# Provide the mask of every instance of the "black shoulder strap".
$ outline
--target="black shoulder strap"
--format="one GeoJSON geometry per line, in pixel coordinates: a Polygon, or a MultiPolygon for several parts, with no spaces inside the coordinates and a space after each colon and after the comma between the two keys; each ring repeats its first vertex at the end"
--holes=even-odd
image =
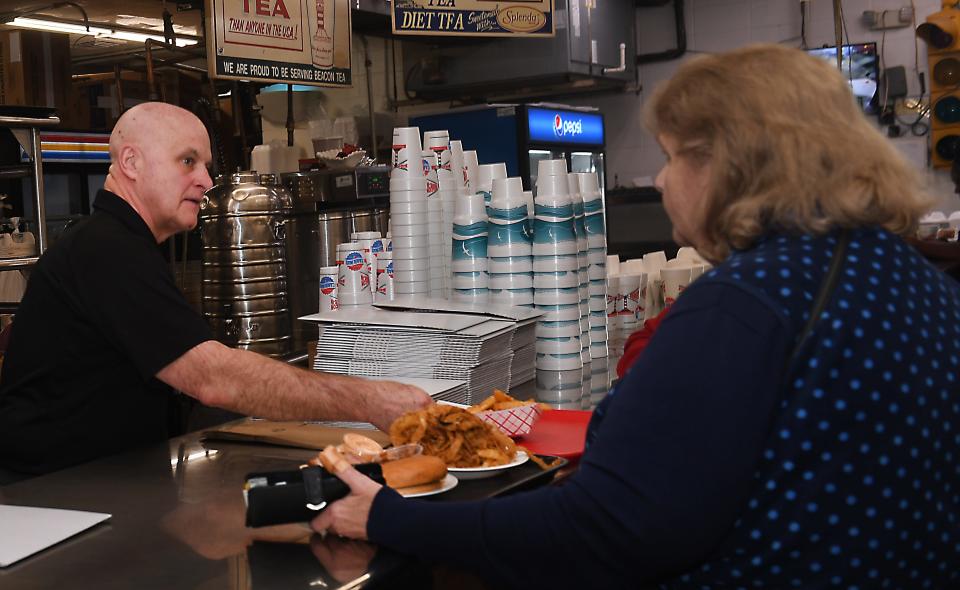
{"type": "Polygon", "coordinates": [[[850,240],[850,231],[844,228],[840,233],[837,244],[834,250],[830,266],[825,276],[821,282],[819,291],[814,301],[807,323],[796,339],[793,349],[786,359],[783,374],[784,381],[786,381],[788,371],[798,355],[801,347],[809,336],[829,301],[836,287],[840,274],[840,270],[846,258],[846,254],[850,240]]]}

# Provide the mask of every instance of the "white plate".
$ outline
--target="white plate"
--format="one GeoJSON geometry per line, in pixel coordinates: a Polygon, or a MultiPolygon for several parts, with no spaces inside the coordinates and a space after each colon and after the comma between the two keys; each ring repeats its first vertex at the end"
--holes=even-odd
{"type": "Polygon", "coordinates": [[[401,494],[406,498],[415,498],[429,496],[446,492],[457,486],[459,482],[458,478],[448,473],[442,482],[440,488],[417,493],[401,494]]]}
{"type": "Polygon", "coordinates": [[[448,471],[455,473],[459,479],[478,479],[490,477],[497,475],[507,469],[518,466],[528,461],[529,457],[525,452],[518,450],[515,457],[514,461],[506,464],[496,466],[488,467],[464,468],[448,467],[448,471]]]}

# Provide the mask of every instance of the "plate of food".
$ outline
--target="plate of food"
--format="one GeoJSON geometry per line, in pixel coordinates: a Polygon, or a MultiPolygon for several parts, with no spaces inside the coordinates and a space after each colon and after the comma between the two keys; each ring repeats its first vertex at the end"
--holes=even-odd
{"type": "Polygon", "coordinates": [[[396,491],[406,498],[416,498],[430,496],[446,492],[456,487],[459,483],[458,478],[448,472],[442,481],[437,485],[430,484],[398,489],[396,491]]]}
{"type": "Polygon", "coordinates": [[[523,451],[517,450],[513,460],[504,464],[485,467],[468,467],[464,468],[452,467],[448,467],[448,471],[455,474],[457,478],[467,480],[491,477],[499,474],[508,469],[521,465],[529,460],[529,456],[523,451]]]}

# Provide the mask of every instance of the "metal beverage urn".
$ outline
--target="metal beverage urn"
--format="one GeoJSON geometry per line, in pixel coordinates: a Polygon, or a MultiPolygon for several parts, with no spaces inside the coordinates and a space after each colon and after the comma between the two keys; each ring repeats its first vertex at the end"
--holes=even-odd
{"type": "Polygon", "coordinates": [[[289,305],[285,239],[285,222],[292,205],[290,193],[278,183],[275,175],[259,175],[255,172],[240,172],[220,179],[207,193],[201,207],[202,269],[201,297],[203,314],[213,329],[216,338],[225,344],[275,357],[289,355],[292,349],[292,319],[289,305]]]}

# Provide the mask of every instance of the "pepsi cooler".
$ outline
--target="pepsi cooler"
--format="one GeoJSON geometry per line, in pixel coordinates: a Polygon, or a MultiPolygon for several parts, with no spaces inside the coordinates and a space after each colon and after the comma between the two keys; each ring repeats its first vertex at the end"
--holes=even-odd
{"type": "Polygon", "coordinates": [[[605,138],[604,117],[597,109],[590,107],[560,107],[543,104],[501,104],[452,109],[443,113],[410,118],[410,125],[417,126],[423,131],[447,129],[452,139],[462,140],[464,150],[476,150],[480,164],[506,162],[508,176],[522,177],[525,190],[534,190],[539,160],[566,158],[570,172],[594,172],[598,174],[601,191],[605,192],[605,138]]]}

